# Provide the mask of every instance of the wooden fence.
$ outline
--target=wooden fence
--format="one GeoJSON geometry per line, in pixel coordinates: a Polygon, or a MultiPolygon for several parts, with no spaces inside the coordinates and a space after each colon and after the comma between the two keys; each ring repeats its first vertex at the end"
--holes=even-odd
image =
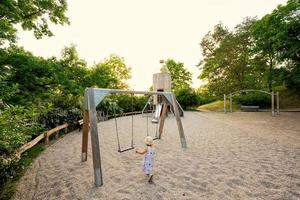
{"type": "Polygon", "coordinates": [[[34,146],[43,139],[45,140],[45,144],[48,145],[49,143],[49,137],[53,134],[55,133],[57,138],[60,130],[65,129],[65,133],[67,133],[67,129],[68,125],[67,123],[62,125],[55,127],[57,128],[52,129],[41,134],[31,141],[27,143],[20,147],[18,151],[16,152],[19,154],[21,154],[34,146]]]}

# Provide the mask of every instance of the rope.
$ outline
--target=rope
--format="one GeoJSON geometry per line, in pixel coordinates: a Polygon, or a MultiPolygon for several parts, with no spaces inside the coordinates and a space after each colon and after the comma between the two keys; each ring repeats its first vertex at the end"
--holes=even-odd
{"type": "Polygon", "coordinates": [[[148,125],[148,120],[149,122],[148,117],[148,111],[147,113],[146,117],[147,116],[146,120],[146,124],[147,136],[149,136],[149,131],[148,128],[149,130],[148,125]]]}
{"type": "Polygon", "coordinates": [[[134,117],[133,109],[134,111],[133,106],[133,98],[134,96],[132,92],[131,97],[131,105],[132,117],[132,121],[131,126],[132,124],[131,131],[132,129],[131,134],[132,132],[131,137],[132,135],[131,140],[131,147],[133,147],[133,131],[134,133],[133,129],[134,117]]]}
{"type": "Polygon", "coordinates": [[[156,129],[155,138],[158,138],[158,125],[159,123],[156,124],[156,129]]]}

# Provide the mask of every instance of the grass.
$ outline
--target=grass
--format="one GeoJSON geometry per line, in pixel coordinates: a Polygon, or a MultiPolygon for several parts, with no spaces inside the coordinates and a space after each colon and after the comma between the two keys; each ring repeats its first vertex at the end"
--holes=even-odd
{"type": "Polygon", "coordinates": [[[276,86],[275,91],[279,91],[280,103],[280,108],[283,109],[287,109],[300,108],[300,96],[295,93],[295,92],[284,87],[277,87],[276,86]]]}
{"type": "Polygon", "coordinates": [[[37,144],[37,145],[33,147],[29,150],[23,154],[18,164],[18,168],[16,171],[16,175],[11,179],[1,186],[0,187],[0,199],[3,200],[7,200],[11,199],[14,194],[16,190],[16,186],[18,181],[23,175],[28,167],[32,162],[45,148],[43,144],[37,144]]]}
{"type": "MultiPolygon", "coordinates": [[[[218,111],[223,111],[224,107],[224,101],[218,100],[204,105],[202,105],[197,108],[197,110],[201,110],[218,111]]],[[[240,107],[240,105],[235,103],[236,102],[232,102],[233,111],[234,110],[239,109],[240,107]]],[[[227,110],[229,110],[229,100],[227,100],[226,103],[227,110]]]]}

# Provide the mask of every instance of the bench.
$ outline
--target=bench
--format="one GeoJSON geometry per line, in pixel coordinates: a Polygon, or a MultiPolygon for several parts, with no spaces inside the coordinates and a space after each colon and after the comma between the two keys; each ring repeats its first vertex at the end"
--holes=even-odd
{"type": "Polygon", "coordinates": [[[259,106],[249,106],[241,105],[241,111],[250,112],[258,112],[259,110],[259,106]]]}

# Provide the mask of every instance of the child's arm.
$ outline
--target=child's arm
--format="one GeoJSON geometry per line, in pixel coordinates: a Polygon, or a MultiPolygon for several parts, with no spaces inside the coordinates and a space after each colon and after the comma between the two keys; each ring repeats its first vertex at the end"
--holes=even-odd
{"type": "Polygon", "coordinates": [[[147,149],[145,148],[141,150],[136,149],[135,152],[139,154],[143,154],[142,155],[146,153],[147,151],[147,149]]]}

